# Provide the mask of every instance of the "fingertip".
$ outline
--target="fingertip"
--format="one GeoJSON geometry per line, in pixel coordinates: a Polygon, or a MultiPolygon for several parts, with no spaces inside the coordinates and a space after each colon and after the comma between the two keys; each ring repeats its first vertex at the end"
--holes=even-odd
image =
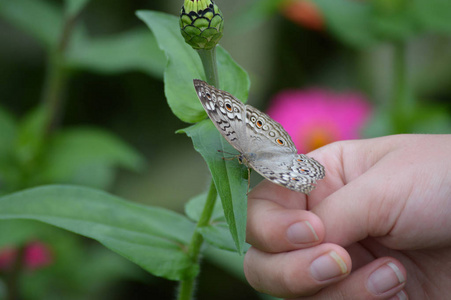
{"type": "Polygon", "coordinates": [[[342,280],[348,276],[352,267],[350,258],[345,249],[333,244],[321,244],[313,247],[281,253],[269,253],[261,251],[252,246],[246,254],[244,262],[244,269],[246,277],[250,285],[255,289],[261,292],[267,293],[277,297],[290,298],[312,295],[324,288],[334,284],[342,280]]]}
{"type": "Polygon", "coordinates": [[[369,270],[369,274],[367,278],[366,285],[367,290],[372,294],[378,296],[380,295],[397,293],[405,285],[406,279],[406,271],[402,264],[398,261],[392,258],[381,258],[376,261],[373,266],[369,270]]]}
{"type": "Polygon", "coordinates": [[[392,299],[403,300],[408,299],[407,293],[403,290],[406,282],[406,273],[404,267],[396,260],[390,257],[386,257],[375,260],[370,263],[359,268],[351,273],[346,273],[347,276],[339,277],[339,280],[321,282],[326,287],[317,293],[318,298],[325,299],[330,299],[337,295],[341,295],[341,299],[392,299]]]}
{"type": "Polygon", "coordinates": [[[287,239],[294,244],[303,244],[314,243],[319,241],[319,237],[315,229],[309,221],[300,221],[302,222],[297,222],[289,226],[286,232],[287,239]]]}
{"type": "Polygon", "coordinates": [[[403,290],[401,290],[401,291],[397,293],[394,297],[390,298],[390,300],[408,300],[408,298],[407,293],[403,290]]]}
{"type": "Polygon", "coordinates": [[[343,248],[339,247],[329,244],[330,248],[328,252],[323,253],[313,260],[310,266],[310,272],[312,277],[319,282],[323,283],[326,281],[334,280],[339,277],[349,274],[352,268],[352,263],[351,259],[349,255],[343,248]]]}
{"type": "Polygon", "coordinates": [[[249,192],[248,199],[248,207],[250,207],[257,201],[261,199],[265,199],[273,202],[278,204],[283,207],[289,208],[306,209],[306,195],[299,192],[293,191],[270,181],[266,179],[262,181],[249,192]]]}
{"type": "Polygon", "coordinates": [[[254,205],[252,210],[249,211],[248,216],[246,238],[248,243],[262,251],[274,253],[281,252],[310,247],[321,243],[325,234],[324,226],[318,216],[308,211],[296,209],[292,210],[284,208],[270,201],[264,200],[260,200],[258,204],[254,205]]]}
{"type": "Polygon", "coordinates": [[[274,184],[268,181],[263,181],[249,193],[246,235],[247,242],[260,250],[273,253],[282,252],[313,246],[319,244],[324,239],[325,231],[323,223],[319,217],[313,213],[305,210],[305,196],[274,184]]]}

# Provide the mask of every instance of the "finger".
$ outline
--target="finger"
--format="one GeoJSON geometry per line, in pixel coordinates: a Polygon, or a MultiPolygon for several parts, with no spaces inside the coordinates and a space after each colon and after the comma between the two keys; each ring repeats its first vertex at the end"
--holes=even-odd
{"type": "Polygon", "coordinates": [[[248,243],[261,250],[267,252],[283,252],[301,248],[309,247],[320,243],[324,236],[324,227],[319,217],[312,213],[301,209],[288,209],[276,202],[278,201],[266,200],[273,197],[270,192],[274,190],[274,184],[266,182],[256,187],[249,195],[248,200],[248,206],[247,229],[246,238],[248,243]]]}
{"type": "Polygon", "coordinates": [[[400,139],[390,136],[389,137],[377,138],[362,140],[357,140],[343,141],[332,143],[311,152],[307,155],[314,158],[324,165],[326,177],[318,182],[316,188],[309,197],[309,208],[314,206],[325,198],[363,174],[372,167],[383,157],[400,143],[400,139]]]}
{"type": "Polygon", "coordinates": [[[252,202],[254,200],[258,201],[259,199],[263,199],[272,201],[282,206],[287,208],[302,209],[306,210],[306,195],[302,193],[293,191],[281,186],[271,182],[267,180],[264,180],[252,189],[248,196],[248,202],[252,202]]]}
{"type": "MultiPolygon", "coordinates": [[[[399,144],[399,139],[391,137],[390,138],[340,142],[323,147],[311,153],[326,165],[326,177],[323,182],[318,183],[317,193],[311,195],[308,199],[308,208],[320,217],[325,227],[325,242],[337,243],[342,246],[346,246],[370,236],[376,237],[387,236],[394,227],[404,207],[405,193],[412,188],[409,180],[396,181],[400,169],[404,170],[407,166],[398,160],[393,161],[387,153],[394,150],[399,144]]],[[[408,166],[411,162],[405,162],[408,166]]]]}
{"type": "Polygon", "coordinates": [[[335,192],[313,207],[311,211],[320,217],[325,227],[326,236],[323,241],[336,243],[342,246],[347,246],[353,243],[364,239],[369,236],[375,237],[379,237],[388,235],[395,225],[403,209],[404,202],[402,192],[406,187],[400,185],[398,189],[390,187],[393,183],[388,175],[386,178],[380,178],[376,183],[375,178],[380,177],[380,171],[376,169],[372,169],[335,192]]]}
{"type": "Polygon", "coordinates": [[[431,157],[444,157],[441,140],[436,141],[407,136],[395,136],[388,138],[341,143],[320,149],[310,154],[326,165],[326,178],[318,184],[317,190],[308,199],[308,208],[318,214],[324,222],[327,234],[324,240],[345,246],[368,236],[377,237],[382,244],[393,248],[414,249],[421,247],[441,247],[449,241],[446,230],[439,230],[450,224],[446,209],[440,209],[446,206],[447,197],[439,197],[449,191],[446,161],[442,169],[434,160],[424,159],[419,150],[425,143],[431,157]],[[419,234],[420,230],[429,234],[419,234]],[[441,151],[434,152],[434,148],[441,151]]]}
{"type": "MultiPolygon", "coordinates": [[[[295,192],[267,181],[261,183],[250,192],[248,199],[248,210],[247,241],[261,250],[268,252],[275,252],[286,251],[314,245],[319,241],[323,241],[324,229],[322,223],[314,216],[302,210],[307,210],[307,198],[309,207],[313,207],[326,197],[332,194],[344,186],[342,164],[343,145],[347,145],[347,148],[356,149],[361,148],[352,146],[354,142],[333,143],[335,144],[317,150],[311,154],[319,158],[326,166],[326,178],[318,183],[317,188],[310,196],[295,192]],[[291,209],[291,211],[283,210],[285,208],[291,209]]],[[[349,171],[347,176],[349,180],[353,179],[356,173],[360,173],[363,162],[356,163],[349,168],[358,171],[349,171]]],[[[327,212],[331,214],[340,211],[340,207],[335,207],[327,212]]],[[[338,221],[334,223],[329,222],[333,227],[338,221]]],[[[375,161],[375,158],[364,161],[375,161]]],[[[371,145],[362,148],[375,147],[371,145]]],[[[362,238],[366,236],[363,230],[362,238]]],[[[331,232],[328,236],[335,236],[331,232]]]]}
{"type": "Polygon", "coordinates": [[[326,288],[311,297],[297,298],[303,300],[316,299],[314,300],[329,299],[344,299],[349,300],[356,299],[397,299],[402,300],[407,299],[407,294],[404,289],[406,282],[406,270],[400,262],[390,257],[385,257],[374,261],[367,265],[353,272],[341,281],[326,288]]]}
{"type": "Polygon", "coordinates": [[[272,254],[261,251],[253,247],[250,248],[245,257],[244,264],[244,269],[246,277],[251,286],[258,291],[278,297],[292,298],[307,295],[312,295],[321,289],[345,278],[349,273],[351,269],[351,260],[345,249],[333,244],[322,244],[314,247],[282,253],[272,254]]]}

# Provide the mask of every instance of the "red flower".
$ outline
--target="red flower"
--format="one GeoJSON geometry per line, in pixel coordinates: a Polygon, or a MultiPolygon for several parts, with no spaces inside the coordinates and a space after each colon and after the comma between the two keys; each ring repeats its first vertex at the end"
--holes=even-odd
{"type": "MultiPolygon", "coordinates": [[[[53,258],[49,247],[45,244],[39,241],[35,241],[29,243],[25,246],[23,260],[24,258],[23,264],[24,268],[30,270],[35,270],[49,265],[53,262],[53,258]]],[[[0,250],[0,270],[10,270],[13,266],[17,256],[18,251],[18,247],[5,247],[0,250]]]]}
{"type": "Polygon", "coordinates": [[[25,249],[25,253],[24,257],[25,261],[25,266],[29,269],[33,270],[41,268],[47,266],[51,264],[53,260],[49,247],[45,244],[39,241],[35,241],[27,245],[25,249]]]}
{"type": "Polygon", "coordinates": [[[317,5],[310,0],[289,0],[282,3],[281,9],[282,14],[288,19],[302,26],[312,29],[320,31],[324,28],[324,19],[317,5]]]}
{"type": "Polygon", "coordinates": [[[0,254],[0,270],[7,270],[12,268],[12,266],[14,263],[17,252],[17,250],[15,248],[11,247],[5,247],[1,249],[0,254]]]}
{"type": "Polygon", "coordinates": [[[363,95],[356,93],[344,93],[340,94],[321,89],[311,89],[307,90],[290,90],[284,91],[275,96],[270,105],[267,112],[271,117],[282,125],[292,138],[300,153],[307,153],[322,146],[335,141],[360,138],[360,132],[363,127],[370,117],[371,109],[370,105],[365,99],[363,95]]]}

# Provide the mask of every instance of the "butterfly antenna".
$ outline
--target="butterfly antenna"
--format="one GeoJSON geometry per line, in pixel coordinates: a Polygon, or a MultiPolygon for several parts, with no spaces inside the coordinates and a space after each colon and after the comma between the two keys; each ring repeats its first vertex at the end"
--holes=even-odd
{"type": "Polygon", "coordinates": [[[230,155],[235,155],[235,154],[221,150],[217,150],[218,152],[223,153],[230,155]]]}

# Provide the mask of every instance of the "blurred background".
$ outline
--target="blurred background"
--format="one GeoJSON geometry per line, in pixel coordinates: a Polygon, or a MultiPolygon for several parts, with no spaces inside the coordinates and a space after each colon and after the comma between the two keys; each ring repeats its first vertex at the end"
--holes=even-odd
{"type": "MultiPolygon", "coordinates": [[[[451,6],[444,1],[364,0],[317,1],[217,0],[225,20],[224,36],[220,43],[249,74],[252,82],[248,103],[268,113],[285,127],[301,152],[305,153],[333,141],[371,137],[400,133],[451,133],[451,6]]],[[[141,154],[145,161],[139,171],[121,169],[106,177],[101,187],[128,200],[163,207],[183,213],[184,202],[207,188],[210,178],[205,164],[186,136],[174,132],[188,126],[173,115],[165,100],[163,78],[166,57],[157,47],[150,29],[134,15],[137,10],[156,10],[178,16],[183,0],[118,0],[114,1],[92,0],[85,7],[77,20],[84,28],[68,42],[80,45],[70,48],[60,127],[86,126],[100,128],[113,134],[141,154]]],[[[28,242],[25,249],[30,252],[30,270],[23,284],[23,299],[173,299],[175,283],[149,275],[131,263],[97,244],[56,229],[48,229],[48,238],[28,242]],[[49,286],[48,280],[59,279],[58,288],[49,286]],[[92,273],[90,285],[81,278],[92,273]]],[[[46,44],[52,32],[60,33],[60,26],[51,22],[51,17],[62,15],[64,1],[48,0],[4,0],[0,4],[0,107],[19,121],[41,102],[49,60],[49,48],[46,44]]],[[[198,299],[260,299],[265,297],[254,292],[243,279],[240,257],[213,249],[208,251],[198,283],[198,299]]],[[[0,272],[7,274],[8,262],[15,254],[14,245],[0,249],[0,272]]],[[[0,291],[5,290],[8,282],[0,281],[0,291]]]]}

